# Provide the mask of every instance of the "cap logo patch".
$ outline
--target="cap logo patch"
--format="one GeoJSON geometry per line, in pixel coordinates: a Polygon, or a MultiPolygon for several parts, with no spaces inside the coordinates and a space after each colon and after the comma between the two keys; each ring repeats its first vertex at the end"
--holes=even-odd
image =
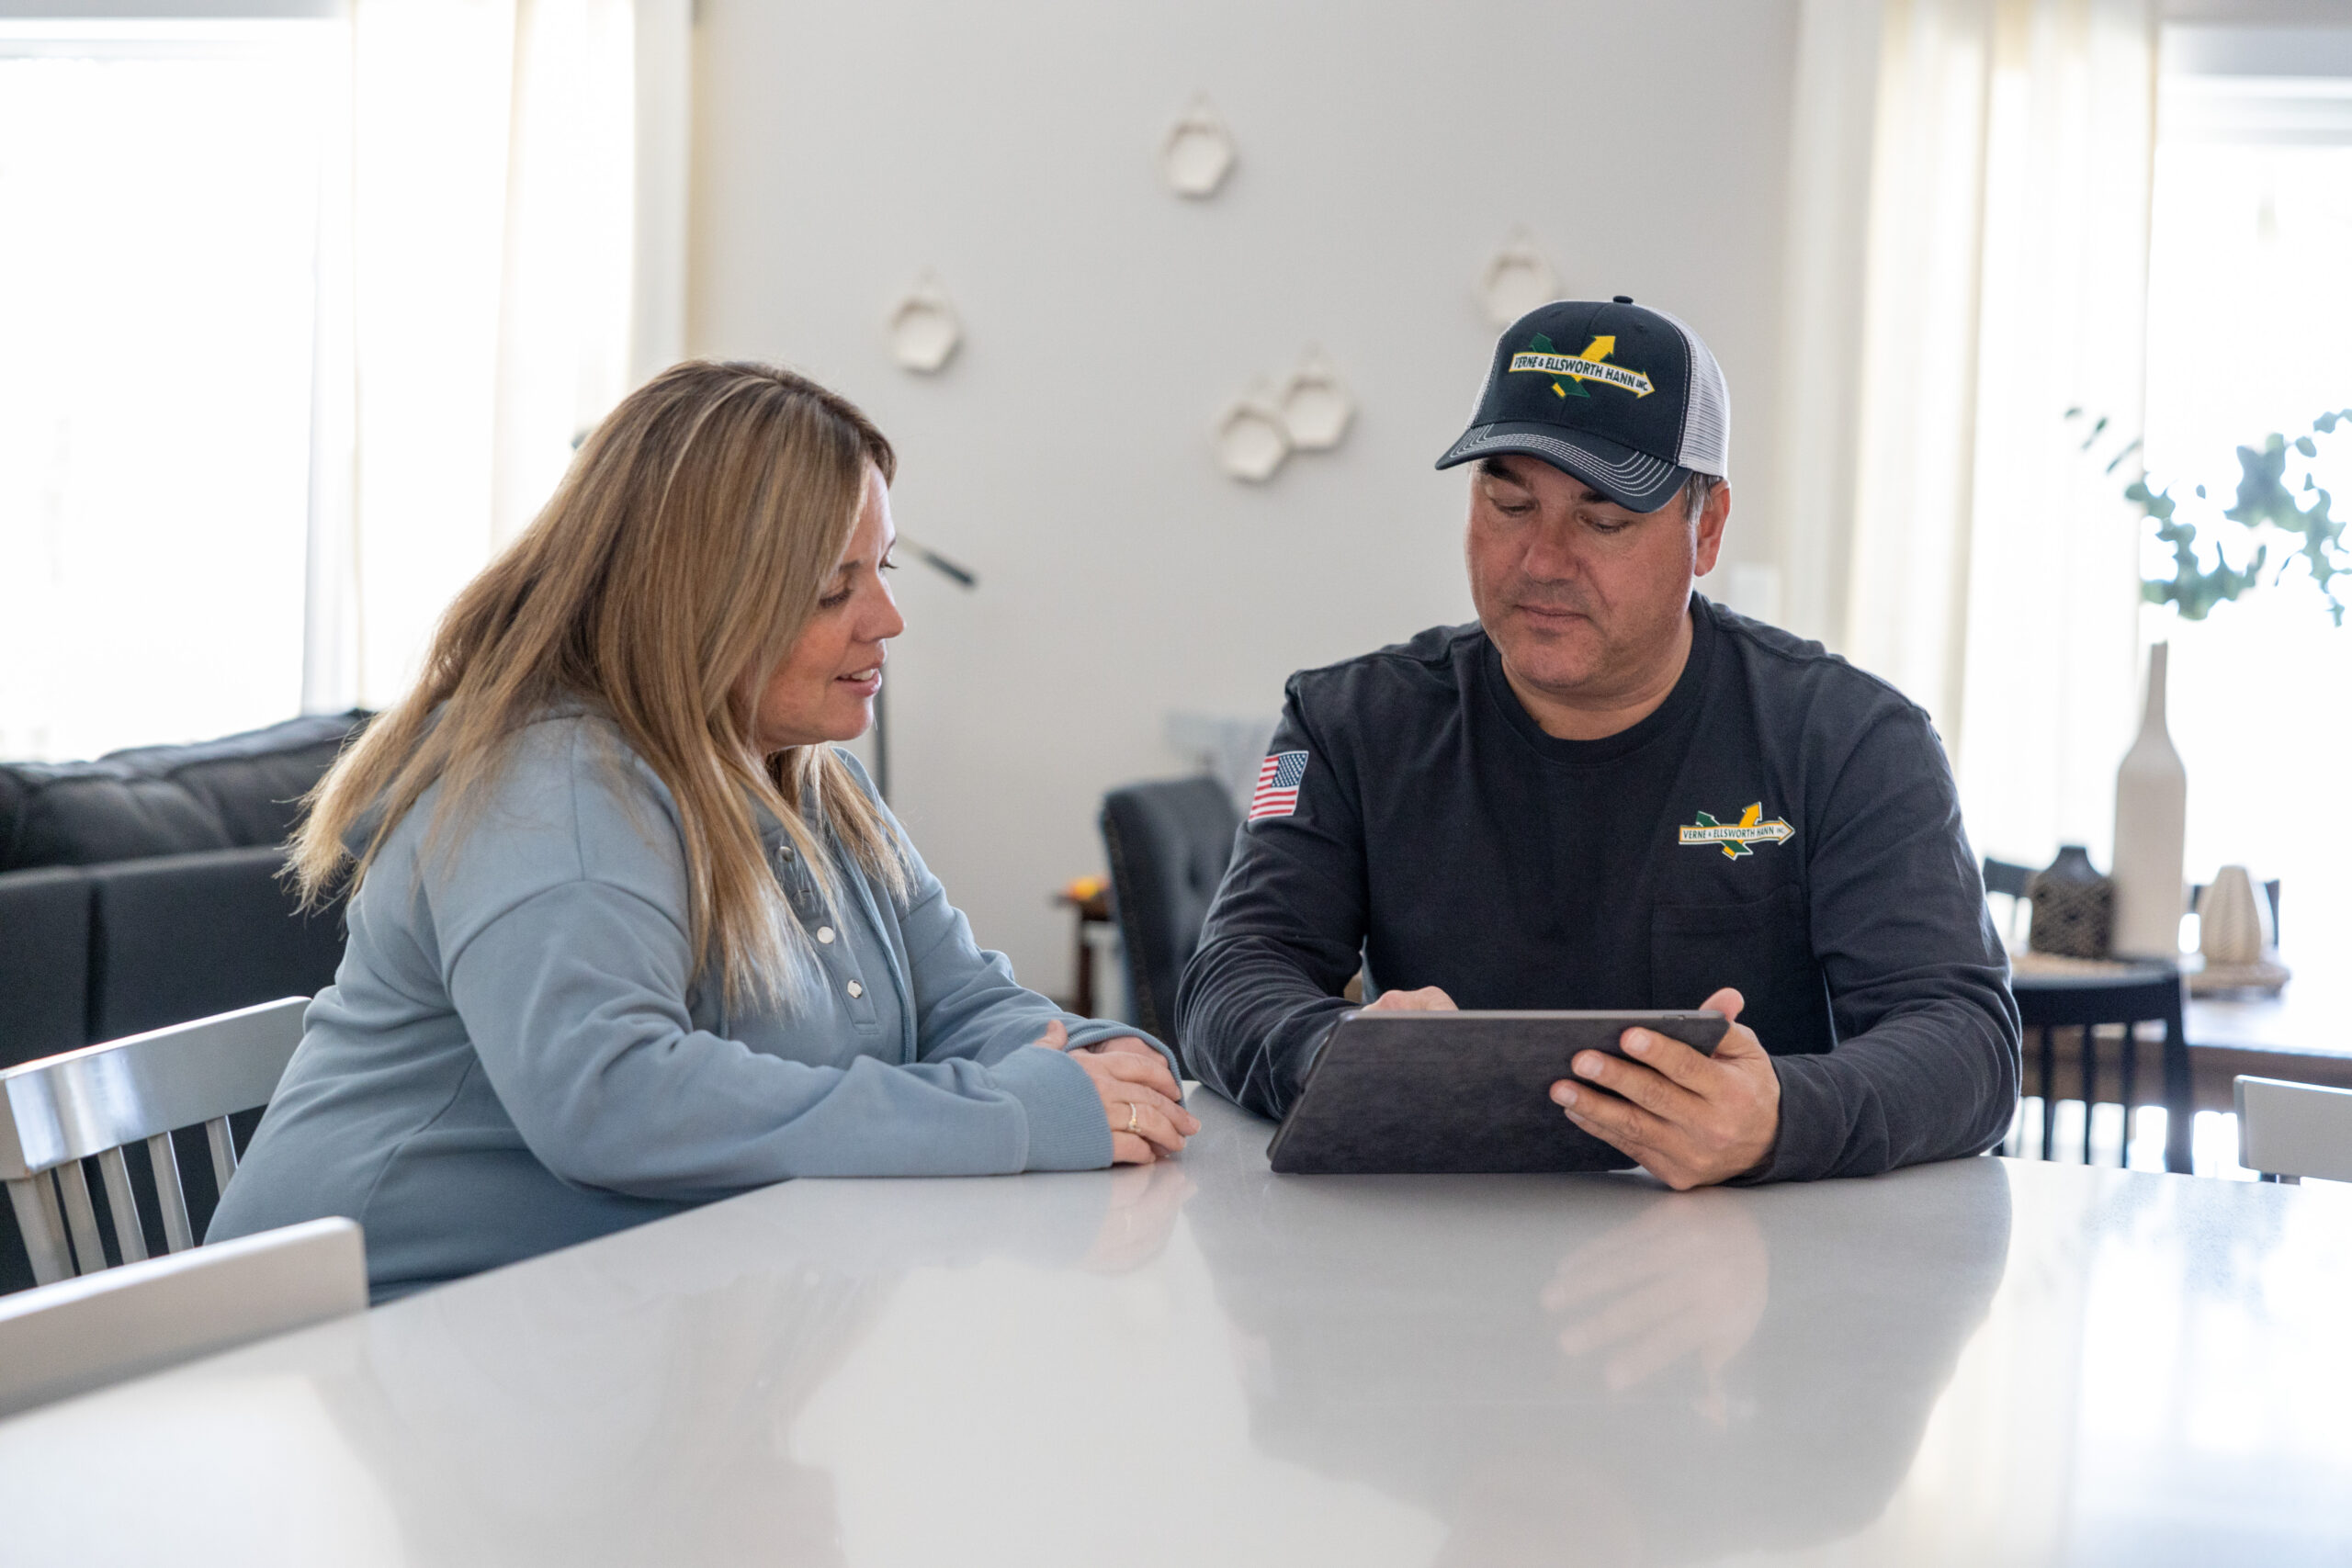
{"type": "Polygon", "coordinates": [[[1761,802],[1748,806],[1735,824],[1724,824],[1707,811],[1696,812],[1696,824],[1679,827],[1679,842],[1683,845],[1716,846],[1727,858],[1737,859],[1753,854],[1752,845],[1758,842],[1780,844],[1793,837],[1793,829],[1782,819],[1763,820],[1761,802]]]}
{"type": "Polygon", "coordinates": [[[1613,354],[1616,341],[1614,335],[1596,335],[1580,355],[1562,355],[1545,333],[1534,333],[1527,350],[1513,355],[1509,370],[1542,374],[1555,378],[1552,389],[1560,397],[1589,397],[1581,383],[1592,379],[1632,392],[1637,399],[1650,395],[1656,389],[1646,374],[1605,362],[1613,354]]]}

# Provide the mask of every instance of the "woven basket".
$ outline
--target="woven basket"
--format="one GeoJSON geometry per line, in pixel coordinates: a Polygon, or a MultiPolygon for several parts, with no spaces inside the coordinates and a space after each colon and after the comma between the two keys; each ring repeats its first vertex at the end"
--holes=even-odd
{"type": "Polygon", "coordinates": [[[2086,853],[2070,845],[2050,867],[2034,874],[2026,886],[2032,911],[2029,945],[2030,951],[2077,958],[2101,958],[2109,953],[2114,910],[2114,883],[2092,870],[2086,853]]]}

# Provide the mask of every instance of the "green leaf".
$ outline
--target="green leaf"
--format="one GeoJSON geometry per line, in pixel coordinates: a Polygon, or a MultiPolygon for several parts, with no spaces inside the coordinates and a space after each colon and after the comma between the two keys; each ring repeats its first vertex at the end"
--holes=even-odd
{"type": "MultiPolygon", "coordinates": [[[[2341,627],[2347,604],[2335,589],[2338,578],[2352,583],[2352,554],[2344,538],[2352,520],[2332,517],[2332,496],[2308,469],[2295,491],[2284,483],[2289,439],[2274,431],[2256,445],[2234,448],[2241,472],[2230,504],[2218,515],[2244,530],[2244,558],[2233,561],[2228,542],[2206,525],[2208,535],[2201,542],[2199,522],[2182,510],[2186,503],[2205,518],[2215,501],[2202,483],[2193,487],[2194,502],[2183,502],[2166,488],[2154,488],[2143,470],[2122,488],[2121,496],[2139,509],[2172,558],[2169,577],[2143,577],[2140,590],[2144,603],[2170,606],[2183,620],[2199,621],[2260,585],[2278,585],[2300,561],[2324,598],[2332,624],[2341,627]],[[2298,504],[2298,494],[2309,500],[2308,509],[2298,504]]],[[[2322,412],[2312,422],[2312,430],[2327,436],[2352,421],[2352,409],[2322,412]]],[[[2319,458],[2318,443],[2305,434],[2290,444],[2306,461],[2319,458]]],[[[2110,476],[2143,445],[2135,439],[2104,465],[2110,476]]],[[[2098,419],[2082,447],[2087,452],[2111,422],[2098,419]]],[[[2065,417],[2077,418],[2085,412],[2075,407],[2065,417]]]]}

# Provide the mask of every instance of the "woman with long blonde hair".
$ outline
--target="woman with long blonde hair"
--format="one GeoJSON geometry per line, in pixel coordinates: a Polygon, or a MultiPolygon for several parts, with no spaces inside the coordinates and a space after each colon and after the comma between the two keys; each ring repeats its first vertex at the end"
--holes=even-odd
{"type": "Polygon", "coordinates": [[[904,627],[889,592],[891,446],[854,405],[799,376],[763,365],[677,365],[628,397],[589,438],[546,510],[447,612],[416,688],[374,722],[318,787],[294,844],[289,874],[314,904],[347,889],[348,949],[209,1228],[213,1240],[333,1213],[360,1222],[379,1300],[793,1176],[983,1174],[1145,1163],[1179,1149],[1198,1123],[1182,1108],[1170,1055],[1125,1025],[1065,1014],[982,949],[841,743],[868,728],[888,641],[904,627]]]}

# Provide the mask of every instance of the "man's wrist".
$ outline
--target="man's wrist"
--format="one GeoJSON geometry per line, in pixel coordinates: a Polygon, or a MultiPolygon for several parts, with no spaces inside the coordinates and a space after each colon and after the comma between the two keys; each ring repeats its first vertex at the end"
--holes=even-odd
{"type": "Polygon", "coordinates": [[[1777,1159],[1780,1141],[1777,1124],[1773,1138],[1768,1143],[1763,1156],[1753,1164],[1735,1176],[1725,1179],[1729,1182],[1750,1182],[1763,1179],[1777,1159]]]}

